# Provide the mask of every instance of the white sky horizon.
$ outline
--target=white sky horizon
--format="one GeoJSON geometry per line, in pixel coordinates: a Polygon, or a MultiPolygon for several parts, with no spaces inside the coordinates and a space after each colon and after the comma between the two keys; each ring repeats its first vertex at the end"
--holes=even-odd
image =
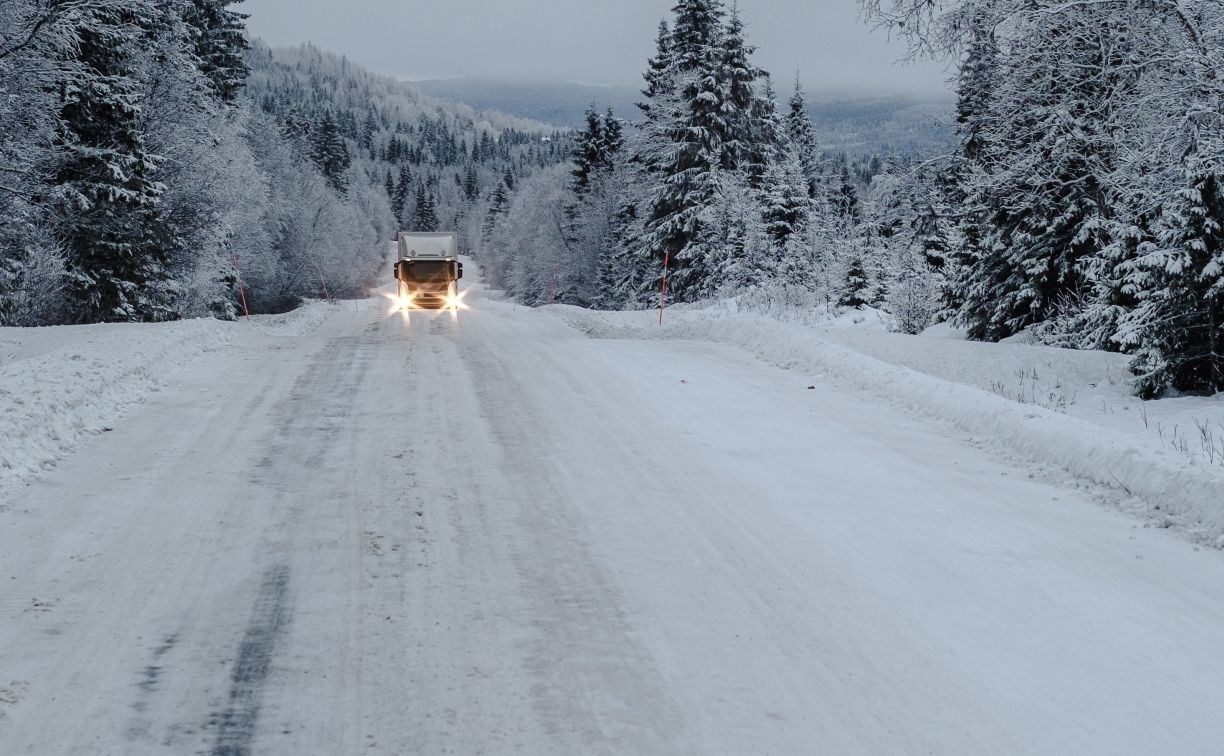
{"type": "MultiPolygon", "coordinates": [[[[596,0],[449,0],[443,3],[407,0],[247,0],[236,8],[249,15],[249,32],[273,46],[290,46],[310,42],[376,72],[408,81],[468,78],[573,82],[593,86],[640,86],[647,59],[653,54],[659,19],[669,17],[674,0],[623,0],[614,4],[596,0]]],[[[900,66],[905,47],[861,21],[856,0],[742,0],[739,5],[751,42],[759,48],[754,61],[772,73],[779,93],[788,92],[796,68],[800,68],[806,91],[860,91],[876,94],[950,95],[945,64],[927,61],[900,66]]]]}

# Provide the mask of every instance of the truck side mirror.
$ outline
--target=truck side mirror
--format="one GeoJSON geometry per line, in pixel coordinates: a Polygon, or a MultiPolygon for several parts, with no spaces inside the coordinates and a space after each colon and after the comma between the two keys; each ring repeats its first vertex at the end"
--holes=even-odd
{"type": "Polygon", "coordinates": [[[463,279],[463,263],[458,263],[456,280],[463,279]]]}

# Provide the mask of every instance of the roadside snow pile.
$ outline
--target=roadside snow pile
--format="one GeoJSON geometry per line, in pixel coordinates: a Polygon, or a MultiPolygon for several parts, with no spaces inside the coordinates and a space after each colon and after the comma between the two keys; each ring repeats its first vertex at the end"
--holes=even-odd
{"type": "MultiPolygon", "coordinates": [[[[1177,526],[1193,538],[1224,549],[1224,467],[1162,446],[1160,440],[1093,423],[1032,402],[1022,403],[972,383],[992,380],[989,366],[997,358],[1004,359],[1003,372],[1016,370],[1011,361],[1026,350],[1045,348],[970,344],[950,338],[926,338],[887,334],[838,336],[836,330],[785,323],[757,315],[699,310],[672,312],[665,327],[657,327],[657,312],[599,313],[566,306],[552,306],[545,310],[595,338],[640,338],[705,340],[737,346],[776,366],[804,371],[859,393],[873,395],[918,416],[943,424],[983,445],[1018,454],[1036,464],[1123,494],[1122,509],[1150,518],[1159,526],[1177,526]],[[908,351],[875,336],[906,340],[908,351]],[[899,363],[922,363],[929,373],[899,363]],[[834,342],[842,340],[855,343],[855,348],[834,342]]],[[[1086,366],[1081,374],[1066,368],[1067,385],[1096,371],[1086,366]]],[[[1112,364],[1116,356],[1075,353],[1112,364]]],[[[1210,403],[1220,412],[1224,405],[1216,400],[1199,400],[1210,403]]]]}
{"type": "Polygon", "coordinates": [[[38,328],[0,328],[0,510],[4,505],[3,490],[50,468],[72,451],[84,437],[104,432],[129,408],[163,385],[166,374],[232,342],[243,331],[291,335],[311,332],[339,306],[313,303],[285,315],[255,317],[249,322],[232,323],[206,319],[154,324],[108,324],[38,328]]]}

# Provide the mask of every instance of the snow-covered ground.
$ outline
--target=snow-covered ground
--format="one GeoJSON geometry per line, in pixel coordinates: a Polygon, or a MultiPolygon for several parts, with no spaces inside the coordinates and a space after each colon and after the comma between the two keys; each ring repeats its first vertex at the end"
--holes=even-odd
{"type": "MultiPolygon", "coordinates": [[[[1025,436],[1060,429],[1078,438],[1086,422],[866,356],[808,328],[742,317],[680,316],[660,334],[636,316],[529,310],[474,292],[459,319],[387,316],[380,303],[319,309],[278,324],[180,324],[134,328],[5,333],[5,388],[33,386],[41,369],[71,370],[72,354],[144,353],[138,364],[156,388],[108,406],[103,434],[87,425],[49,459],[7,490],[0,518],[0,753],[210,753],[1219,753],[1224,747],[1217,702],[1224,671],[1224,557],[1103,506],[1085,476],[1040,475],[1025,436]],[[968,445],[966,422],[978,412],[1011,442],[968,445]]],[[[1133,465],[1169,464],[1221,500],[1207,466],[1134,438],[1133,465]]],[[[26,413],[16,432],[45,436],[10,392],[0,409],[26,413]]]]}
{"type": "Polygon", "coordinates": [[[1224,395],[1141,401],[1130,393],[1124,355],[1019,344],[972,343],[943,325],[918,337],[889,332],[877,313],[853,311],[830,321],[800,324],[717,306],[672,309],[660,328],[657,312],[596,312],[561,306],[549,308],[554,315],[594,337],[703,340],[735,345],[774,365],[795,369],[858,394],[873,396],[958,434],[970,442],[1014,456],[1048,474],[1067,475],[1107,495],[1109,502],[1159,527],[1176,527],[1194,540],[1224,547],[1224,395]]]}
{"type": "Polygon", "coordinates": [[[39,328],[0,328],[0,510],[15,488],[51,468],[89,436],[107,432],[127,409],[145,400],[150,393],[162,387],[171,370],[188,366],[203,355],[229,345],[235,335],[244,331],[290,335],[308,332],[327,317],[332,305],[315,303],[282,316],[260,316],[237,324],[205,319],[162,324],[117,324],[39,328]]]}

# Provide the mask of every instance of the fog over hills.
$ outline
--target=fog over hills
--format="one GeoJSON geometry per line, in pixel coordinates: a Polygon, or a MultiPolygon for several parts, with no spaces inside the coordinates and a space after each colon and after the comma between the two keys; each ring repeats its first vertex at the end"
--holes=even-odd
{"type": "MultiPolygon", "coordinates": [[[[928,154],[946,149],[952,142],[952,100],[934,95],[918,96],[890,93],[813,92],[808,94],[812,115],[825,150],[866,154],[893,150],[904,153],[928,154]]],[[[629,86],[598,86],[562,81],[472,78],[418,80],[411,83],[427,95],[462,102],[480,111],[493,111],[561,126],[580,126],[587,108],[593,104],[600,110],[610,106],[620,118],[634,119],[640,114],[635,104],[643,98],[637,89],[629,86]]],[[[789,97],[789,91],[779,91],[780,98],[789,97]]]]}

